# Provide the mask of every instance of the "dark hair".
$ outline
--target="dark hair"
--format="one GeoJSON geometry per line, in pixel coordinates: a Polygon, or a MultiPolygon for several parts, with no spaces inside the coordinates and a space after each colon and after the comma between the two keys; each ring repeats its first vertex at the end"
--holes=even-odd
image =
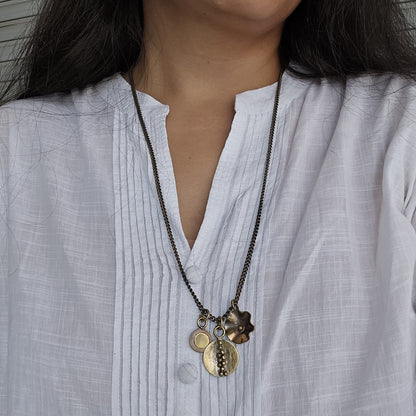
{"type": "MultiPolygon", "coordinates": [[[[11,81],[0,95],[0,104],[9,91],[15,90],[13,100],[44,95],[56,92],[68,93],[74,88],[82,89],[89,84],[93,84],[117,72],[127,72],[142,52],[143,12],[142,0],[45,0],[27,42],[21,52],[11,81]]],[[[401,5],[395,0],[303,0],[285,22],[279,52],[281,59],[289,63],[287,70],[300,77],[327,77],[344,81],[348,76],[370,73],[397,73],[416,80],[416,48],[407,19],[401,5]]]]}

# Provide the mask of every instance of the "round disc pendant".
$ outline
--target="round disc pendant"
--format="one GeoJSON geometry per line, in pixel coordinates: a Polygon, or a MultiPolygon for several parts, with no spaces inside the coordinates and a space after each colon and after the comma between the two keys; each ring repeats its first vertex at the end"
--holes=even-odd
{"type": "Polygon", "coordinates": [[[230,342],[222,339],[218,339],[211,342],[205,349],[203,355],[203,362],[205,367],[210,374],[217,377],[227,376],[234,372],[237,367],[239,359],[238,352],[234,345],[230,342]]]}
{"type": "Polygon", "coordinates": [[[191,333],[189,340],[191,348],[195,351],[200,353],[204,352],[205,349],[212,340],[212,335],[207,331],[203,329],[198,328],[191,333]]]}

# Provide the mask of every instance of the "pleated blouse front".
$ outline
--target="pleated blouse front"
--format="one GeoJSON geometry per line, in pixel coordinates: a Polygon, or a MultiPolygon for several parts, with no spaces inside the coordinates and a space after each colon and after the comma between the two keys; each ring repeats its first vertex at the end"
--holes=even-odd
{"type": "MultiPolygon", "coordinates": [[[[299,80],[286,71],[282,80],[281,96],[262,217],[254,253],[239,305],[251,313],[255,329],[247,343],[237,346],[240,359],[236,372],[225,378],[212,377],[204,368],[201,355],[190,348],[189,339],[200,313],[183,281],[169,241],[158,200],[150,157],[138,120],[129,84],[117,73],[81,91],[16,101],[0,108],[0,415],[15,416],[159,415],[406,416],[416,414],[413,396],[415,367],[416,171],[416,86],[395,75],[351,77],[345,85],[325,80],[299,80]]],[[[137,93],[155,153],[163,195],[177,248],[188,279],[203,305],[215,315],[224,313],[235,294],[255,222],[264,169],[276,84],[236,95],[234,120],[214,175],[203,222],[194,245],[190,250],[181,225],[177,194],[165,123],[170,108],[141,92],[137,93]]]]}

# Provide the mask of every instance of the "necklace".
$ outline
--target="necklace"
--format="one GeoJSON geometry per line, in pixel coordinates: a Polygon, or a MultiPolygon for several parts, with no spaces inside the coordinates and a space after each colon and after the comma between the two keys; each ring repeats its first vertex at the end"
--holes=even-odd
{"type": "Polygon", "coordinates": [[[254,326],[250,321],[252,315],[248,312],[239,310],[238,303],[247,275],[255,245],[262,212],[266,184],[269,168],[279,101],[282,77],[284,69],[280,70],[275,96],[273,112],[269,135],[269,140],[262,185],[255,224],[244,264],[234,297],[231,301],[228,310],[221,316],[213,316],[209,310],[205,308],[193,290],[189,281],[186,276],[175,242],[168,217],[162,193],[156,161],[153,149],[143,117],[133,79],[132,68],[128,72],[133,97],[141,127],[147,144],[151,160],[157,193],[168,236],[182,277],[199,310],[200,314],[197,320],[197,328],[191,333],[189,341],[191,348],[195,351],[203,354],[203,362],[206,369],[212,376],[221,377],[230,375],[237,367],[239,359],[238,352],[234,344],[240,344],[249,341],[249,334],[254,330],[254,326]],[[216,324],[213,333],[215,340],[206,329],[209,320],[216,324]],[[226,335],[230,341],[223,339],[226,335]]]}

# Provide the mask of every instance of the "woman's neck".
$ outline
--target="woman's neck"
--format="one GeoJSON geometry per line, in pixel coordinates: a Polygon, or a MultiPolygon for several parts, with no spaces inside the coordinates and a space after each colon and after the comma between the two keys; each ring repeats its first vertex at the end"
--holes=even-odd
{"type": "Polygon", "coordinates": [[[151,1],[151,7],[144,7],[145,16],[144,53],[136,66],[134,74],[136,88],[151,95],[160,101],[168,104],[180,101],[190,102],[199,101],[228,103],[233,105],[235,95],[245,90],[259,88],[277,81],[280,63],[277,52],[283,23],[278,25],[265,21],[261,24],[233,17],[219,15],[210,9],[202,10],[193,10],[189,8],[180,8],[173,2],[159,1],[151,1]]]}

